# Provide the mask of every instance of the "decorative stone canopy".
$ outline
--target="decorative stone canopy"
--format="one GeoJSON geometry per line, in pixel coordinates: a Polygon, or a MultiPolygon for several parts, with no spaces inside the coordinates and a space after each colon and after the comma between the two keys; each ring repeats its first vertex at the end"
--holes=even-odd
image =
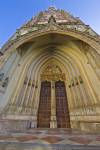
{"type": "Polygon", "coordinates": [[[33,35],[31,36],[36,36],[42,33],[51,32],[56,32],[54,31],[65,33],[65,32],[69,34],[69,35],[73,33],[73,35],[78,37],[77,34],[78,34],[80,39],[86,39],[86,42],[85,40],[83,41],[89,44],[90,45],[92,44],[88,43],[91,40],[95,41],[98,44],[100,44],[100,36],[94,31],[93,31],[89,25],[85,25],[79,18],[80,17],[75,17],[67,12],[63,10],[57,9],[54,7],[49,7],[48,10],[42,11],[36,16],[32,17],[32,19],[25,24],[20,28],[16,30],[16,32],[8,41],[2,48],[1,51],[3,53],[10,48],[17,42],[21,39],[23,38],[23,39],[27,37],[33,35]]]}
{"type": "Polygon", "coordinates": [[[22,35],[28,32],[39,30],[44,28],[42,27],[48,26],[48,24],[55,24],[56,27],[58,25],[60,29],[60,25],[62,29],[66,29],[77,30],[82,32],[86,32],[91,35],[93,36],[97,36],[97,35],[92,29],[91,30],[89,26],[84,24],[79,18],[80,17],[75,17],[69,13],[63,10],[57,9],[54,7],[49,7],[48,10],[42,11],[36,16],[32,17],[32,19],[22,26],[18,31],[20,31],[21,36],[22,35]],[[24,30],[29,28],[31,29],[29,30],[24,30]]]}
{"type": "Polygon", "coordinates": [[[55,7],[49,7],[47,11],[46,9],[43,13],[42,10],[37,16],[33,17],[32,18],[29,22],[24,25],[24,27],[27,26],[25,27],[32,26],[35,24],[47,24],[51,16],[53,16],[55,19],[57,23],[62,23],[60,24],[64,23],[68,23],[66,24],[71,23],[75,23],[82,24],[84,23],[80,20],[78,19],[80,18],[76,18],[71,15],[67,12],[66,12],[63,10],[56,9],[55,7]]]}

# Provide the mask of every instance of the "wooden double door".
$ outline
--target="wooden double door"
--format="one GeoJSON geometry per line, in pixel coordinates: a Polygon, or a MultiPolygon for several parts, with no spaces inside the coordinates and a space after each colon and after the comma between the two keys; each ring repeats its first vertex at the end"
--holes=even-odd
{"type": "MultiPolygon", "coordinates": [[[[70,120],[68,108],[67,98],[66,89],[64,81],[56,81],[55,84],[55,93],[56,109],[56,114],[57,124],[57,128],[70,128],[70,120]]],[[[45,81],[41,83],[40,100],[38,112],[38,116],[37,125],[38,128],[50,128],[51,111],[51,82],[45,81]]]]}

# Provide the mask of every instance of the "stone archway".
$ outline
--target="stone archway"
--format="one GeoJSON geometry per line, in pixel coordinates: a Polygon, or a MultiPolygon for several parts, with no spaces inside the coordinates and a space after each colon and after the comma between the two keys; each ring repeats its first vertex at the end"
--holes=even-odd
{"type": "MultiPolygon", "coordinates": [[[[34,42],[26,43],[25,46],[27,45],[27,49],[28,50],[24,51],[24,45],[21,46],[17,54],[16,50],[16,55],[17,59],[20,55],[20,63],[16,61],[16,65],[12,63],[13,67],[11,69],[9,77],[11,79],[9,83],[5,94],[4,95],[2,100],[5,104],[5,108],[3,109],[3,113],[5,113],[7,119],[12,117],[13,119],[16,115],[16,119],[17,118],[23,119],[29,120],[33,120],[32,124],[35,124],[32,126],[37,127],[37,117],[39,102],[40,89],[41,85],[41,81],[51,81],[51,75],[49,79],[47,78],[43,79],[43,76],[41,76],[43,72],[50,63],[54,60],[54,63],[58,65],[62,69],[58,70],[62,73],[58,76],[53,75],[53,81],[57,82],[58,81],[64,81],[66,87],[69,110],[70,122],[71,128],[80,128],[80,119],[82,125],[83,123],[85,127],[84,119],[87,123],[91,113],[89,110],[93,110],[95,113],[99,103],[99,91],[97,87],[99,84],[97,77],[98,73],[95,69],[95,64],[92,60],[90,53],[94,51],[93,56],[94,57],[95,50],[85,43],[78,39],[73,37],[50,32],[51,33],[38,37],[35,45],[34,42]],[[64,75],[62,71],[64,71],[66,78],[65,80],[64,75]],[[10,91],[8,90],[12,88],[13,85],[13,89],[10,91]],[[84,118],[81,117],[83,114],[84,118]],[[23,51],[25,52],[23,56],[23,51]],[[13,72],[14,69],[16,70],[13,72]],[[95,104],[95,109],[94,107],[95,104]]],[[[56,110],[52,109],[51,114],[49,127],[53,128],[57,127],[56,110]]],[[[52,81],[51,89],[56,85],[52,81]]],[[[54,100],[51,99],[51,105],[55,105],[53,102],[54,100]]],[[[56,90],[51,90],[53,94],[56,94],[52,91],[56,90]]],[[[92,117],[94,121],[95,115],[92,117]]],[[[13,53],[15,54],[15,50],[13,53]]],[[[52,67],[55,68],[57,67],[52,67]]]]}

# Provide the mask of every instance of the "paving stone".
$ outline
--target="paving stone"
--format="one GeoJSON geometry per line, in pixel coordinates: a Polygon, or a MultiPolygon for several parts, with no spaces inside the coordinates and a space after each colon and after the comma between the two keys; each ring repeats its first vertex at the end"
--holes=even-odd
{"type": "Polygon", "coordinates": [[[43,150],[65,150],[100,150],[100,144],[99,146],[100,140],[100,136],[97,134],[92,134],[82,133],[78,131],[65,129],[55,129],[57,130],[51,129],[30,129],[30,130],[23,131],[25,130],[18,131],[14,131],[6,132],[0,134],[0,150],[43,150]]]}

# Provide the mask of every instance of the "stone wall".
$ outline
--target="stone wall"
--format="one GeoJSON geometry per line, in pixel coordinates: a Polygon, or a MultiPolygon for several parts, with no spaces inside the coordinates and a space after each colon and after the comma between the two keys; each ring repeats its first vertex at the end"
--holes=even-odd
{"type": "Polygon", "coordinates": [[[15,130],[13,131],[20,130],[24,130],[30,128],[30,122],[26,120],[0,120],[0,132],[10,131],[15,130]]]}
{"type": "Polygon", "coordinates": [[[83,131],[91,133],[96,133],[100,132],[100,122],[91,122],[77,121],[73,121],[72,120],[71,125],[73,129],[77,129],[83,131]]]}

